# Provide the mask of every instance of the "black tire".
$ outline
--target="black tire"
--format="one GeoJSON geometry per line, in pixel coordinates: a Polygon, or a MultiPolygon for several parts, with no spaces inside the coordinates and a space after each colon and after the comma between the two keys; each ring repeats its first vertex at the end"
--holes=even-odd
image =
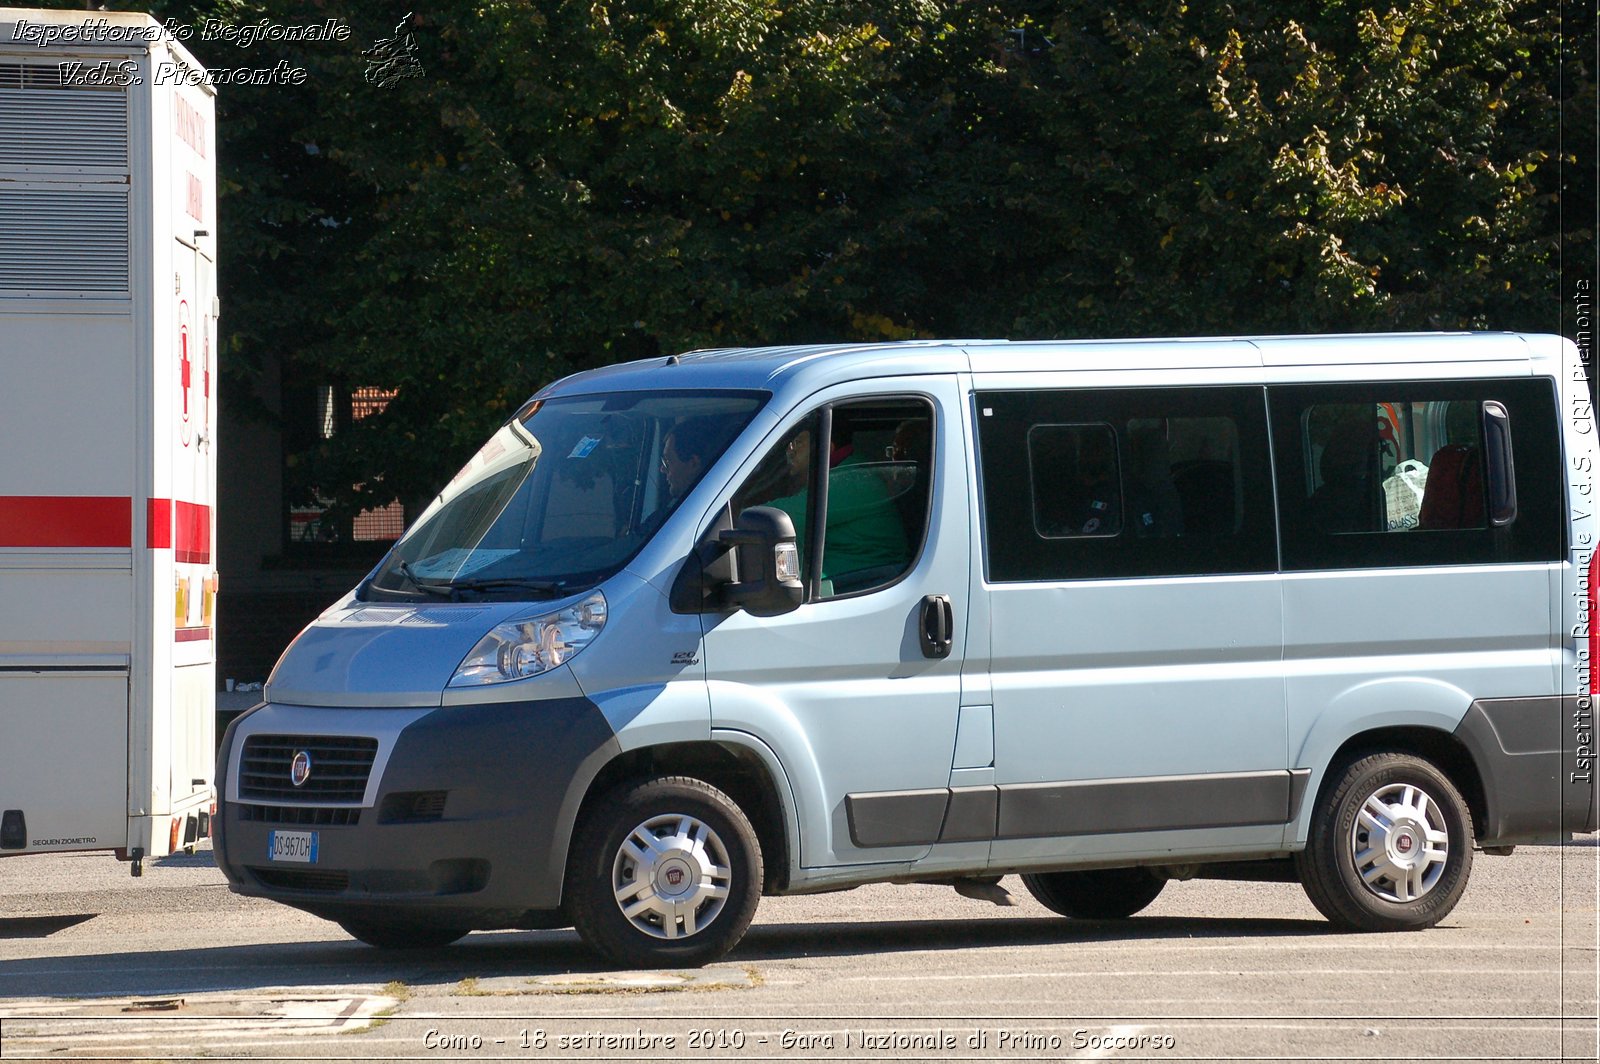
{"type": "Polygon", "coordinates": [[[1438,768],[1418,756],[1380,752],[1332,769],[1314,810],[1307,845],[1294,859],[1302,884],[1315,908],[1342,930],[1373,932],[1419,930],[1435,925],[1453,910],[1466,886],[1472,862],[1473,833],[1470,812],[1456,787],[1438,768]],[[1370,802],[1388,812],[1368,819],[1360,815],[1370,802]]]}
{"type": "Polygon", "coordinates": [[[435,948],[451,944],[468,934],[467,930],[443,928],[421,923],[372,923],[357,921],[340,921],[340,926],[353,937],[373,947],[388,950],[435,948]]]}
{"type": "Polygon", "coordinates": [[[764,878],[760,845],[749,819],[730,797],[704,781],[683,777],[662,777],[626,784],[591,801],[574,836],[566,886],[570,917],[584,942],[621,967],[698,967],[722,957],[740,941],[756,911],[764,878]],[[641,860],[642,848],[623,846],[645,832],[666,846],[641,860]],[[639,911],[626,916],[619,895],[629,895],[629,899],[639,911]]]}
{"type": "Polygon", "coordinates": [[[1039,902],[1058,914],[1071,918],[1111,920],[1127,918],[1149,906],[1163,890],[1166,881],[1142,867],[1026,874],[1021,877],[1026,888],[1039,902]]]}

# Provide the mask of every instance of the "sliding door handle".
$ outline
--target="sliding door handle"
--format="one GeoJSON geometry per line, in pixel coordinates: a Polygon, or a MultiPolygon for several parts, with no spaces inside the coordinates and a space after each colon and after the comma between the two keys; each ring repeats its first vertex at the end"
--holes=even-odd
{"type": "Polygon", "coordinates": [[[951,652],[953,643],[953,611],[949,597],[942,595],[928,595],[922,600],[919,617],[919,629],[921,648],[925,657],[937,659],[948,657],[951,652]]]}

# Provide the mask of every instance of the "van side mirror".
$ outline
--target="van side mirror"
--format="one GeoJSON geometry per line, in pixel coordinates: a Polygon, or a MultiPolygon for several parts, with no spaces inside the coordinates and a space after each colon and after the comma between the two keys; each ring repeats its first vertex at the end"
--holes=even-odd
{"type": "Polygon", "coordinates": [[[754,506],[741,511],[734,528],[720,533],[717,542],[732,548],[736,555],[737,578],[723,587],[723,604],[743,609],[757,617],[777,616],[797,609],[804,600],[795,530],[790,516],[778,508],[767,506],[754,506]]]}

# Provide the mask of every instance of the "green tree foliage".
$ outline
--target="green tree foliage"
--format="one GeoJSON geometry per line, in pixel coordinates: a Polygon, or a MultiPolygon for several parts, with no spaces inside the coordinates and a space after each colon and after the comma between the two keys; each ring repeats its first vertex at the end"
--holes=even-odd
{"type": "Polygon", "coordinates": [[[226,329],[236,373],[281,358],[287,385],[397,388],[389,408],[332,436],[290,434],[293,490],[335,496],[344,510],[426,498],[516,404],[545,382],[578,369],[695,347],[926,336],[1062,337],[1463,328],[1559,329],[1563,268],[1593,271],[1593,5],[1553,0],[1238,0],[1226,5],[1157,0],[870,0],[453,0],[417,10],[411,23],[425,75],[382,86],[367,81],[362,49],[394,32],[410,3],[338,5],[317,0],[174,0],[145,6],[163,17],[299,24],[340,16],[355,29],[350,44],[188,44],[208,66],[269,66],[282,57],[310,73],[304,86],[228,87],[219,94],[226,329]]]}
{"type": "Polygon", "coordinates": [[[1516,0],[1416,0],[1384,9],[1329,0],[1320,3],[1240,2],[1226,7],[1165,2],[1059,5],[1047,60],[1032,67],[1045,91],[1030,97],[1056,167],[1073,172],[1042,231],[1059,243],[1055,283],[1025,293],[1024,319],[1035,332],[1084,334],[1549,327],[1558,226],[1539,169],[1555,167],[1559,112],[1553,100],[1555,20],[1547,9],[1516,0]]]}
{"type": "Polygon", "coordinates": [[[839,5],[822,0],[556,4],[503,0],[459,12],[430,12],[416,20],[428,75],[382,91],[350,92],[313,135],[330,159],[361,176],[373,195],[368,235],[337,283],[335,333],[348,347],[337,360],[346,380],[398,385],[401,393],[382,418],[367,420],[330,445],[314,472],[320,483],[357,483],[384,469],[383,487],[411,501],[425,495],[515,404],[541,383],[578,369],[695,347],[911,334],[916,325],[896,310],[898,294],[921,290],[942,267],[916,231],[928,227],[909,215],[904,186],[936,182],[916,149],[934,136],[923,95],[929,83],[958,85],[992,36],[987,25],[960,33],[934,4],[839,5]],[[897,227],[903,253],[886,272],[880,230],[897,227]]]}

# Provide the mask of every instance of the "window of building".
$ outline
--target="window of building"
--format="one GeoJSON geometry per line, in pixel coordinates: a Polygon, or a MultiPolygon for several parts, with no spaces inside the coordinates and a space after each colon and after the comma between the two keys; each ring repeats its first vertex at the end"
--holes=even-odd
{"type": "MultiPolygon", "coordinates": [[[[288,539],[293,544],[354,542],[380,544],[392,542],[402,535],[406,526],[404,508],[399,501],[360,512],[344,526],[330,518],[328,511],[334,501],[319,490],[310,504],[289,507],[288,539]]],[[[398,393],[393,389],[363,387],[348,391],[329,385],[319,385],[314,391],[314,438],[327,441],[362,419],[381,413],[398,393]]]]}
{"type": "MultiPolygon", "coordinates": [[[[406,522],[403,505],[397,500],[382,507],[362,511],[353,518],[351,538],[357,542],[393,542],[405,532],[406,522]]],[[[350,406],[352,423],[382,412],[398,393],[393,389],[364,387],[355,389],[351,395],[350,406]]]]}

